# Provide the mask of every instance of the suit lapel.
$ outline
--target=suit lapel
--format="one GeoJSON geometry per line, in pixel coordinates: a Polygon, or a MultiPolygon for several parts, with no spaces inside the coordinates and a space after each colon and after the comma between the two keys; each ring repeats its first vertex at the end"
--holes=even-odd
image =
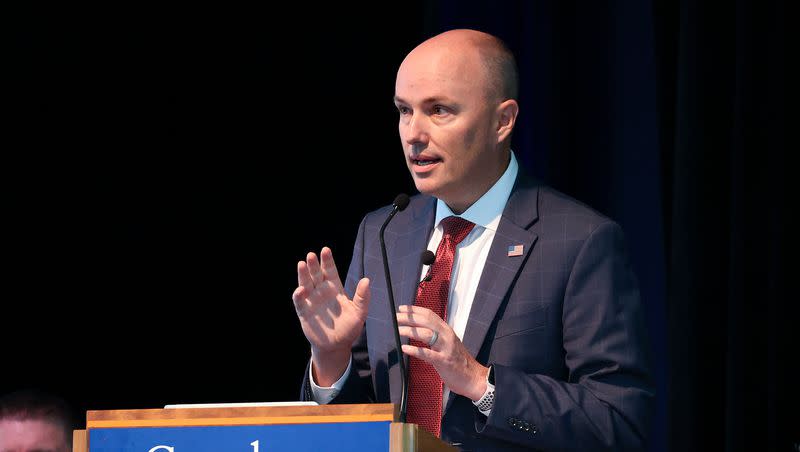
{"type": "MultiPolygon", "coordinates": [[[[538,236],[529,229],[538,217],[538,183],[520,173],[517,181],[505,208],[493,240],[474,298],[464,336],[462,342],[473,357],[477,356],[500,306],[536,242],[538,236]],[[523,245],[522,256],[509,256],[509,246],[523,245]]],[[[450,397],[447,404],[448,409],[455,397],[450,397]]]]}

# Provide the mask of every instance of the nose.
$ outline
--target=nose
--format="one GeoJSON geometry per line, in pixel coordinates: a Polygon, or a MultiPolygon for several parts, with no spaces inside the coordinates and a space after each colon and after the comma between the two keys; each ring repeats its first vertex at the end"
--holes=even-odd
{"type": "Polygon", "coordinates": [[[401,122],[400,131],[402,138],[406,143],[415,147],[423,146],[427,145],[429,138],[428,128],[424,117],[418,113],[416,111],[405,123],[401,122]]]}

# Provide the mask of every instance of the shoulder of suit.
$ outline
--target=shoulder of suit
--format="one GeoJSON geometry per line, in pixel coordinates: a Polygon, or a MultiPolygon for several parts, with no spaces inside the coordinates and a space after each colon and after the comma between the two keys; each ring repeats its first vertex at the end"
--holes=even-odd
{"type": "Polygon", "coordinates": [[[539,208],[539,217],[540,221],[545,220],[549,217],[562,217],[566,215],[578,221],[584,222],[595,227],[605,223],[615,223],[611,218],[585,203],[572,197],[549,186],[545,185],[539,185],[539,192],[538,200],[539,208]]]}
{"type": "MultiPolygon", "coordinates": [[[[416,214],[428,208],[435,207],[435,198],[428,195],[421,194],[417,194],[410,197],[410,202],[404,212],[412,212],[416,214]]],[[[388,204],[366,214],[364,220],[368,224],[375,222],[383,223],[392,208],[392,204],[388,204]]]]}

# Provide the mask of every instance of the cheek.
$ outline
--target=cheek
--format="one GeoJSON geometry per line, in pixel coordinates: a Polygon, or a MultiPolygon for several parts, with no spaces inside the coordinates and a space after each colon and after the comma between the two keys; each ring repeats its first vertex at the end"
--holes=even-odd
{"type": "Polygon", "coordinates": [[[447,145],[451,159],[451,164],[448,172],[463,176],[463,174],[469,172],[471,167],[475,166],[479,162],[476,162],[480,148],[479,144],[480,138],[480,133],[476,127],[468,127],[450,135],[447,145]]]}
{"type": "Polygon", "coordinates": [[[463,135],[463,147],[465,150],[469,150],[473,148],[475,144],[478,133],[478,128],[468,128],[463,135]]]}

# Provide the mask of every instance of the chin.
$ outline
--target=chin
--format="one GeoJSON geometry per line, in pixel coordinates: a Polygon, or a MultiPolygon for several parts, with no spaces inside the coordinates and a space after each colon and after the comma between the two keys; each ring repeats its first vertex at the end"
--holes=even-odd
{"type": "Polygon", "coordinates": [[[421,193],[424,194],[436,197],[437,192],[439,187],[435,184],[430,181],[417,179],[414,179],[416,189],[421,193]]]}

